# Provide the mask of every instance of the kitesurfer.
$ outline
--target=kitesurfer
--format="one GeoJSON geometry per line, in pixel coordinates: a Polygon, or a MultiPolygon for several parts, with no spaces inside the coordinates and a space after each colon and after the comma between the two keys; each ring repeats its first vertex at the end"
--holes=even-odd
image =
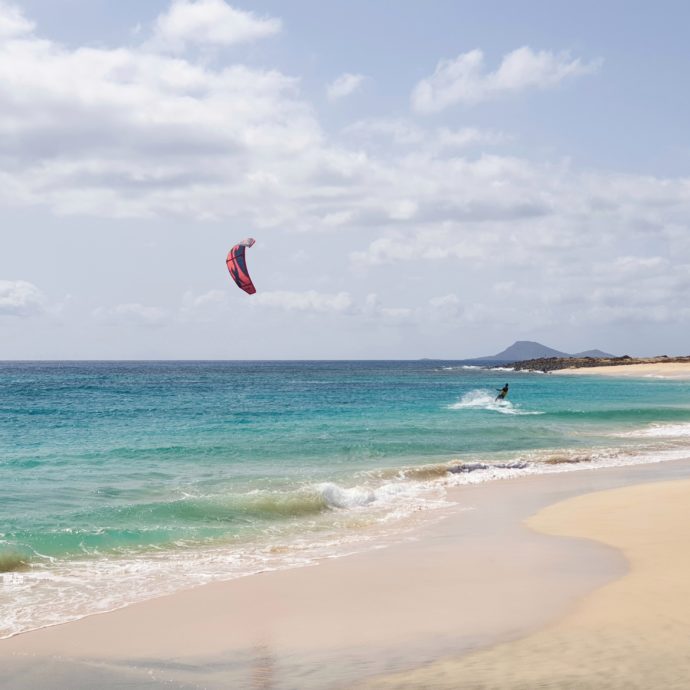
{"type": "Polygon", "coordinates": [[[509,385],[507,382],[502,389],[495,389],[499,392],[496,398],[496,401],[505,399],[508,393],[509,389],[509,385]]]}

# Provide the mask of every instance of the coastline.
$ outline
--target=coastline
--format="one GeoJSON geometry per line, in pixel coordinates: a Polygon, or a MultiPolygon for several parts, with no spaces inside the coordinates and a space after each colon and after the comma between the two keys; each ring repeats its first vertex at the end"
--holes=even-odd
{"type": "Polygon", "coordinates": [[[613,366],[585,367],[559,369],[548,372],[555,375],[566,375],[573,376],[590,375],[620,377],[653,378],[684,380],[690,380],[690,363],[638,363],[613,366]]]}
{"type": "Polygon", "coordinates": [[[577,539],[534,532],[521,522],[550,505],[575,496],[632,484],[690,477],[690,461],[543,475],[458,487],[448,493],[458,507],[445,520],[422,527],[407,539],[370,552],[321,561],[317,566],[260,574],[232,581],[213,584],[0,641],[0,683],[12,688],[115,687],[126,681],[140,687],[190,687],[305,688],[348,687],[373,676],[414,673],[413,669],[477,650],[524,638],[576,610],[578,601],[623,576],[627,562],[616,549],[577,535],[577,539]]]}
{"type": "Polygon", "coordinates": [[[556,623],[530,636],[456,659],[446,660],[409,673],[375,680],[359,687],[371,690],[389,688],[504,688],[508,690],[530,688],[553,688],[557,690],[683,688],[690,687],[690,657],[687,650],[690,625],[690,532],[687,526],[690,515],[690,479],[680,481],[646,484],[588,494],[548,507],[527,522],[530,526],[542,533],[592,539],[620,550],[629,562],[629,573],[586,596],[575,609],[556,623]]]}

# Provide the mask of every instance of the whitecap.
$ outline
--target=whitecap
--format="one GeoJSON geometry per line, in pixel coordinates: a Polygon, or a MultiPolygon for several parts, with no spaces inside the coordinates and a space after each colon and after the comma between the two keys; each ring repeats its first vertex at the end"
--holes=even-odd
{"type": "Polygon", "coordinates": [[[479,389],[475,389],[463,395],[461,400],[448,406],[449,409],[457,410],[466,409],[481,409],[511,415],[539,415],[544,413],[540,411],[532,411],[524,410],[507,400],[496,400],[494,394],[490,391],[479,389]]]}
{"type": "Polygon", "coordinates": [[[376,500],[375,494],[372,490],[361,487],[345,488],[330,482],[325,482],[316,486],[317,491],[323,499],[327,506],[338,508],[348,508],[364,506],[370,504],[376,500]]]}
{"type": "Polygon", "coordinates": [[[621,437],[646,438],[671,438],[686,437],[690,436],[690,423],[675,423],[673,424],[653,424],[645,428],[617,434],[616,435],[621,437]]]}

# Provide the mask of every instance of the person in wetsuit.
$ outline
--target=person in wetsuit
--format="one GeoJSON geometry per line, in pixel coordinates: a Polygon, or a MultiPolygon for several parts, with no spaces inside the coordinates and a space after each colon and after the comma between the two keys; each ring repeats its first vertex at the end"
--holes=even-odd
{"type": "Polygon", "coordinates": [[[505,399],[508,393],[509,389],[509,385],[507,382],[502,389],[495,389],[499,392],[496,398],[496,401],[503,400],[505,399]]]}

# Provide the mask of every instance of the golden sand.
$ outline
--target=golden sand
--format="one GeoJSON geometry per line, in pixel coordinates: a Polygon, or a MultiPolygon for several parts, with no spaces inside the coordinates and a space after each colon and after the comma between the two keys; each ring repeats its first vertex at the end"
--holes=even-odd
{"type": "Polygon", "coordinates": [[[580,606],[556,624],[528,637],[454,660],[447,660],[410,672],[381,677],[360,687],[374,690],[393,689],[532,690],[550,688],[561,690],[642,690],[690,688],[690,481],[676,481],[619,489],[581,496],[545,509],[527,523],[542,533],[565,535],[597,540],[622,550],[631,565],[629,574],[585,597],[580,606]]]}
{"type": "Polygon", "coordinates": [[[690,380],[690,362],[678,362],[676,363],[653,363],[631,364],[616,366],[586,367],[557,370],[551,373],[559,375],[598,375],[622,377],[662,378],[690,380]]]}
{"type": "Polygon", "coordinates": [[[456,488],[450,494],[460,508],[382,549],[320,562],[318,566],[263,574],[182,592],[77,621],[0,641],[0,686],[20,690],[72,688],[181,687],[324,690],[363,688],[538,690],[690,688],[690,462],[683,462],[541,476],[456,488]],[[585,495],[545,508],[555,501],[599,489],[659,480],[662,476],[681,480],[585,495]],[[628,576],[621,552],[632,565],[628,576]]]}
{"type": "Polygon", "coordinates": [[[443,520],[432,522],[375,550],[321,562],[318,566],[270,572],[181,592],[108,613],[0,640],[0,687],[27,690],[75,687],[139,687],[153,673],[157,678],[183,687],[228,688],[296,688],[314,690],[351,687],[363,678],[420,666],[445,657],[529,634],[566,614],[582,596],[625,572],[625,565],[618,553],[594,542],[579,542],[534,532],[524,525],[525,518],[562,496],[588,490],[592,483],[624,475],[603,472],[533,477],[455,488],[449,495],[458,504],[443,520]],[[271,665],[271,682],[254,682],[254,675],[271,665]]]}

